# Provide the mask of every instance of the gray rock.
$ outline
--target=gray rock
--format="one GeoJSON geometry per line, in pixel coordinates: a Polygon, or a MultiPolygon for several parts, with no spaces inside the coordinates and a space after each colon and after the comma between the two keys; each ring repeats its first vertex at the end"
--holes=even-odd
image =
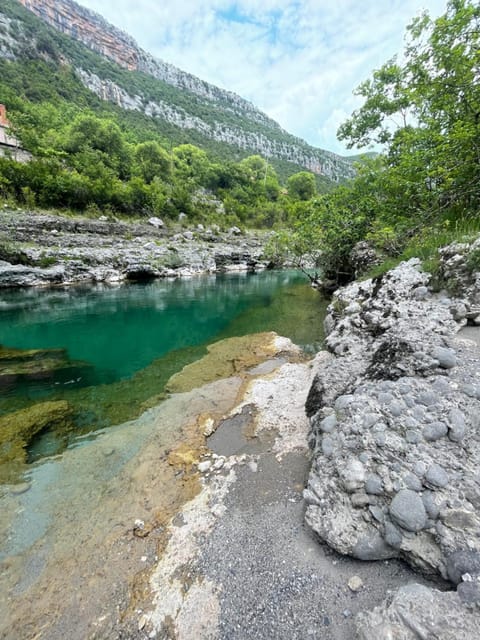
{"type": "Polygon", "coordinates": [[[425,481],[429,484],[441,488],[445,487],[449,481],[449,477],[445,470],[438,464],[434,463],[427,470],[425,477],[425,481]]]}
{"type": "Polygon", "coordinates": [[[462,582],[458,585],[457,589],[457,593],[462,603],[469,607],[476,606],[480,605],[480,582],[477,580],[469,580],[471,581],[462,582]]]}
{"type": "Polygon", "coordinates": [[[447,425],[443,422],[437,421],[439,422],[433,422],[426,426],[423,430],[423,436],[428,442],[432,442],[438,440],[443,437],[447,435],[448,431],[447,425]]]}
{"type": "Polygon", "coordinates": [[[392,598],[388,598],[382,605],[369,612],[363,612],[356,616],[355,622],[358,640],[382,640],[386,639],[405,640],[426,640],[431,638],[437,640],[477,640],[480,621],[480,612],[477,608],[469,609],[455,592],[443,592],[417,584],[409,584],[399,589],[392,598]]]}
{"type": "MultiPolygon", "coordinates": [[[[427,286],[429,276],[418,269],[418,263],[408,262],[377,279],[354,283],[335,292],[328,323],[330,330],[325,342],[332,358],[317,369],[310,397],[309,416],[324,415],[334,406],[339,407],[335,429],[329,433],[329,457],[322,455],[323,435],[315,418],[311,421],[314,456],[309,482],[321,487],[321,503],[307,507],[307,520],[320,537],[340,553],[365,557],[382,556],[385,551],[378,539],[394,553],[422,571],[436,571],[445,577],[446,557],[456,548],[480,551],[480,402],[480,349],[456,335],[458,327],[450,313],[451,299],[445,297],[443,304],[438,296],[415,297],[415,289],[427,286]],[[364,480],[345,473],[345,466],[351,458],[363,464],[364,480]],[[361,312],[349,315],[341,312],[355,301],[362,307],[361,312]]],[[[478,302],[480,306],[480,275],[478,281],[478,302]]]]}
{"type": "Polygon", "coordinates": [[[353,557],[365,561],[388,559],[395,557],[398,555],[395,549],[387,544],[378,532],[375,532],[370,535],[366,535],[360,538],[355,545],[352,551],[353,557]]]}
{"type": "Polygon", "coordinates": [[[408,489],[402,489],[394,497],[390,505],[390,514],[396,523],[408,531],[417,532],[424,528],[427,520],[426,512],[421,497],[415,492],[408,489]]]}
{"type": "Polygon", "coordinates": [[[464,438],[466,426],[464,414],[457,408],[453,408],[449,413],[449,429],[448,436],[451,441],[456,442],[461,442],[464,438]]]}
{"type": "Polygon", "coordinates": [[[335,415],[336,414],[331,414],[323,419],[320,423],[320,431],[324,432],[325,433],[331,433],[334,429],[337,424],[337,419],[335,415]]]}
{"type": "Polygon", "coordinates": [[[401,531],[390,521],[388,519],[385,523],[385,532],[384,537],[387,544],[396,549],[400,548],[403,538],[401,531]]]}
{"type": "Polygon", "coordinates": [[[456,366],[457,362],[455,351],[451,349],[439,346],[438,346],[433,349],[432,353],[432,357],[439,361],[439,366],[445,369],[450,369],[456,366]]]}
{"type": "Polygon", "coordinates": [[[462,576],[466,574],[473,576],[480,576],[480,554],[478,551],[464,550],[459,550],[452,553],[447,557],[446,564],[448,579],[452,582],[457,585],[462,581],[462,576]]]}
{"type": "Polygon", "coordinates": [[[324,436],[322,440],[321,447],[322,451],[325,456],[329,457],[333,454],[334,446],[333,439],[328,436],[324,436]]]}
{"type": "Polygon", "coordinates": [[[440,509],[435,500],[435,494],[429,491],[425,491],[422,496],[422,500],[424,504],[425,509],[429,517],[434,520],[439,516],[440,509]]]}
{"type": "Polygon", "coordinates": [[[403,479],[406,488],[417,492],[422,491],[423,486],[421,482],[417,476],[409,472],[403,479]]]}
{"type": "Polygon", "coordinates": [[[381,495],[384,493],[383,486],[383,482],[381,478],[376,474],[370,474],[366,477],[365,486],[365,490],[368,494],[375,495],[381,495]]]}
{"type": "Polygon", "coordinates": [[[348,493],[352,493],[361,488],[362,488],[365,481],[365,467],[360,461],[354,458],[349,458],[340,471],[340,477],[345,488],[348,493]]]}

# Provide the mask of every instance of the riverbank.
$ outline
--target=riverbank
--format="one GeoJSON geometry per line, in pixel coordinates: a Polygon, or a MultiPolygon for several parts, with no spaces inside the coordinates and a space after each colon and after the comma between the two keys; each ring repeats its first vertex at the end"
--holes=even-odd
{"type": "Polygon", "coordinates": [[[441,274],[456,292],[436,292],[415,260],[373,281],[357,282],[337,292],[328,311],[326,349],[307,363],[287,341],[266,335],[263,346],[222,349],[222,363],[202,360],[171,380],[172,397],[129,425],[120,425],[108,441],[99,433],[95,449],[90,441],[43,464],[34,482],[3,492],[2,513],[13,514],[0,533],[7,544],[0,587],[9,596],[1,613],[3,638],[141,639],[320,638],[324,640],[370,640],[427,638],[475,640],[480,619],[480,502],[478,417],[480,413],[480,351],[475,343],[461,336],[462,326],[478,332],[479,281],[468,257],[478,248],[474,243],[443,251],[441,274]],[[39,490],[48,490],[49,508],[39,509],[39,490]],[[232,358],[228,354],[253,352],[256,359],[232,358]],[[203,386],[190,391],[184,381],[190,379],[203,386]],[[54,489],[67,487],[66,498],[54,489]]]}
{"type": "Polygon", "coordinates": [[[40,286],[94,282],[116,283],[127,280],[139,281],[156,278],[189,276],[202,273],[219,273],[241,271],[258,271],[267,267],[268,261],[263,254],[268,232],[242,232],[236,226],[222,232],[218,227],[206,228],[202,225],[186,229],[180,224],[166,226],[158,217],[132,222],[109,219],[105,216],[95,219],[80,216],[70,217],[45,213],[18,210],[14,211],[4,208],[0,213],[0,287],[40,286]]]}

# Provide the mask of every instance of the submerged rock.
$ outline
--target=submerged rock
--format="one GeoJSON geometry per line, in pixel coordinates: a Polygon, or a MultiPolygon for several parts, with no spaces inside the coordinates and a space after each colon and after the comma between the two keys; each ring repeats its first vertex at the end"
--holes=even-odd
{"type": "Polygon", "coordinates": [[[26,460],[26,448],[35,435],[48,428],[65,428],[72,420],[72,409],[66,401],[61,400],[40,403],[13,413],[0,417],[0,482],[6,482],[11,480],[13,475],[26,460]]]}

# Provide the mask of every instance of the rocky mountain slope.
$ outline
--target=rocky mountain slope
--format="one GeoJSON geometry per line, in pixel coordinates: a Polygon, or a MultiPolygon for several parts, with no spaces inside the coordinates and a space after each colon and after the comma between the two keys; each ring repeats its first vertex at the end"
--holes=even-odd
{"type": "Polygon", "coordinates": [[[199,137],[229,147],[237,156],[257,153],[273,160],[291,163],[335,182],[353,176],[352,162],[335,154],[310,146],[304,141],[284,131],[277,123],[246,100],[231,92],[223,90],[154,57],[142,50],[132,38],[108,23],[100,16],[69,0],[5,0],[0,9],[0,57],[9,59],[30,58],[40,53],[41,57],[72,65],[77,76],[86,87],[102,99],[168,124],[186,135],[195,134],[194,143],[198,144],[199,137]],[[70,37],[61,39],[49,28],[48,35],[40,28],[38,18],[70,37]],[[80,43],[98,55],[88,57],[80,48],[71,46],[70,38],[80,43]],[[21,3],[30,12],[23,11],[21,3]]]}

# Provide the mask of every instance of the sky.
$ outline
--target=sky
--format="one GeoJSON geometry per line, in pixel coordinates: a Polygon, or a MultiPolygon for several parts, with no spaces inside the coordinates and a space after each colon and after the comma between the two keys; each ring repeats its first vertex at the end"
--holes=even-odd
{"type": "Polygon", "coordinates": [[[101,14],[110,22],[133,36],[141,47],[157,57],[222,88],[232,91],[249,100],[278,122],[283,128],[313,145],[345,155],[352,152],[336,139],[337,128],[361,104],[352,92],[374,70],[403,49],[405,28],[412,18],[426,9],[434,18],[444,12],[447,0],[297,0],[100,0],[78,0],[80,4],[101,14]]]}

